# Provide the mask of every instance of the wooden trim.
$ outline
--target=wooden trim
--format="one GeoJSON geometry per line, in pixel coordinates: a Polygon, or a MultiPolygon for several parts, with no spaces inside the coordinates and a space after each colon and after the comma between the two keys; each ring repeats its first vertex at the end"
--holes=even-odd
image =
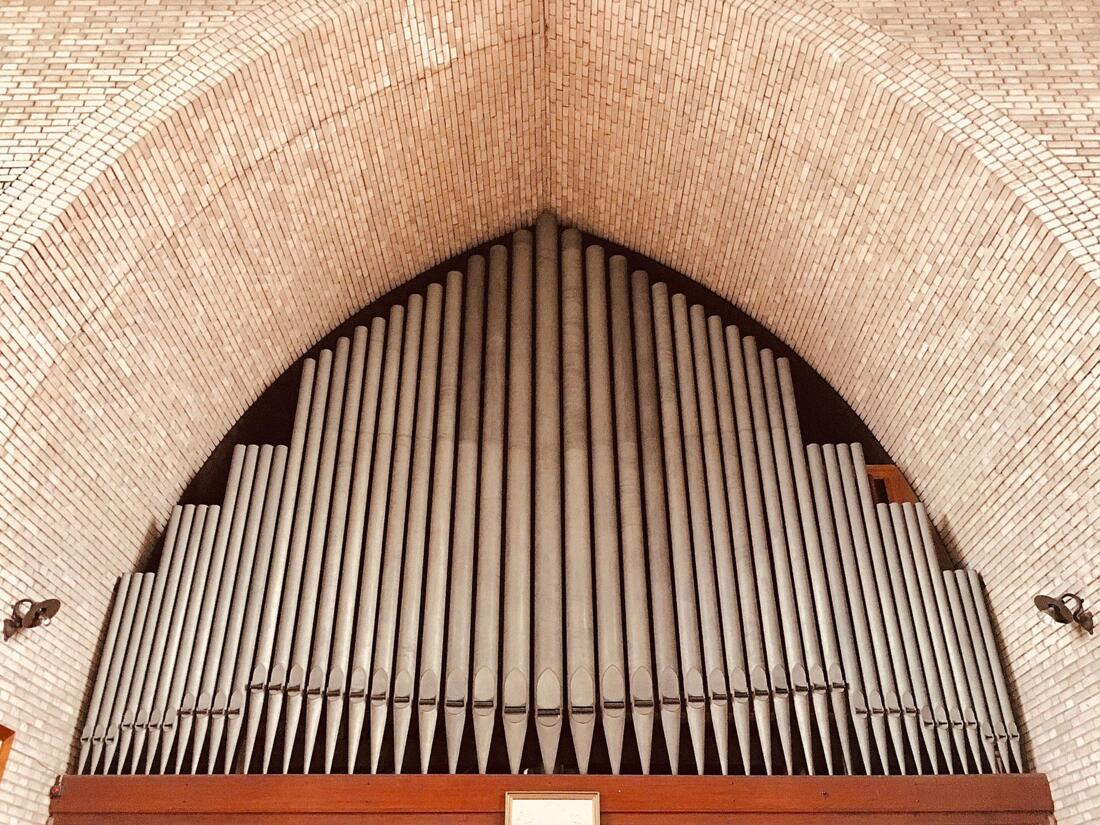
{"type": "Polygon", "coordinates": [[[373,825],[424,825],[428,824],[501,825],[506,791],[600,791],[603,825],[640,825],[666,822],[678,825],[733,825],[750,822],[771,825],[920,825],[1041,825],[1054,809],[1048,784],[1043,774],[1009,775],[830,777],[399,775],[395,776],[348,775],[116,776],[68,776],[63,779],[50,806],[55,825],[153,825],[212,825],[216,823],[369,823],[373,825]]]}
{"type": "Polygon", "coordinates": [[[13,745],[15,735],[15,731],[0,724],[0,779],[2,779],[8,758],[13,745]]]}
{"type": "Polygon", "coordinates": [[[866,467],[868,475],[871,479],[881,481],[885,487],[889,503],[915,503],[919,500],[915,492],[905,477],[895,464],[868,464],[866,467]]]}

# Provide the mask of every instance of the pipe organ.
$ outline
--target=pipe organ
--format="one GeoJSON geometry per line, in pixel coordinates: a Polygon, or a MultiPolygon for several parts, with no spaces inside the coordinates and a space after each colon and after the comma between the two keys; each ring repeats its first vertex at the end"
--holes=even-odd
{"type": "Polygon", "coordinates": [[[859,444],[803,444],[790,364],[686,298],[544,214],[535,225],[401,302],[303,363],[289,444],[236,446],[222,503],[173,508],[156,569],[120,578],[80,740],[79,773],[348,772],[960,773],[1023,771],[1020,739],[981,581],[972,570],[942,570],[924,506],[876,502],[859,444]]]}

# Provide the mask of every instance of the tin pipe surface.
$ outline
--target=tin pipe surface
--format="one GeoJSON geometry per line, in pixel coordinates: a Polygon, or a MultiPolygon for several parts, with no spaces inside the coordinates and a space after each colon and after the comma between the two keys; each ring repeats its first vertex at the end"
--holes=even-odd
{"type": "Polygon", "coordinates": [[[551,774],[555,772],[564,712],[563,591],[562,499],[560,304],[559,241],[557,221],[548,213],[542,213],[537,220],[535,235],[535,329],[534,402],[538,413],[534,422],[534,579],[533,641],[535,725],[544,773],[551,774]]]}

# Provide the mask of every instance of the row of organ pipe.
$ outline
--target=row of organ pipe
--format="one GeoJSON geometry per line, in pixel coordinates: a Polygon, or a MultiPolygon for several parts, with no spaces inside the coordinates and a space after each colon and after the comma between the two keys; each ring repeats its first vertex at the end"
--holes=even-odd
{"type": "Polygon", "coordinates": [[[332,771],[578,771],[826,773],[1019,771],[1023,768],[1017,729],[982,586],[973,571],[941,570],[928,517],[920,504],[875,504],[860,445],[803,445],[788,362],[641,272],[544,215],[535,226],[456,270],[304,363],[289,444],[236,447],[222,504],[175,507],[156,571],[121,577],[80,743],[80,773],[332,771]]]}

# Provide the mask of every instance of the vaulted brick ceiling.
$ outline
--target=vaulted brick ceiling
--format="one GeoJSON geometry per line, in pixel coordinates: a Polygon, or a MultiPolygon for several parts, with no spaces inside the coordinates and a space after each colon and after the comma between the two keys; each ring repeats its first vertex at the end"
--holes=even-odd
{"type": "Polygon", "coordinates": [[[24,684],[2,721],[23,731],[0,792],[7,808],[41,818],[45,785],[63,766],[113,577],[140,558],[189,476],[254,397],[313,341],[359,307],[439,260],[533,218],[540,208],[673,266],[741,306],[786,339],[848,399],[912,479],[954,551],[985,571],[1039,768],[1050,772],[1062,823],[1089,822],[1099,803],[1088,789],[1087,736],[1078,751],[1062,742],[1075,723],[1100,714],[1079,640],[1038,626],[1027,603],[1033,592],[1095,583],[1089,555],[1098,528],[1098,377],[1097,198],[1057,154],[935,63],[826,4],[769,0],[659,9],[655,4],[373,6],[277,3],[235,18],[163,61],[48,144],[0,195],[0,355],[0,516],[5,524],[0,577],[6,597],[58,595],[67,605],[55,627],[10,649],[0,672],[24,684]],[[1049,689],[1052,669],[1061,673],[1073,702],[1049,689]]]}

